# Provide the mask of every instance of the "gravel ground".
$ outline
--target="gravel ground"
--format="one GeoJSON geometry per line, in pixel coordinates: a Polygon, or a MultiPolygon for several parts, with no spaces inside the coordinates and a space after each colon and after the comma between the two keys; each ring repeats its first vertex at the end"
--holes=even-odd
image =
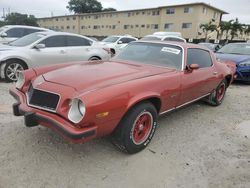
{"type": "Polygon", "coordinates": [[[195,103],[173,113],[162,116],[159,121],[159,127],[150,145],[143,151],[134,155],[127,155],[115,150],[108,138],[97,139],[87,143],[78,145],[71,144],[50,130],[42,127],[28,128],[24,126],[23,118],[12,116],[11,105],[14,101],[8,93],[8,88],[12,85],[1,82],[0,87],[0,174],[0,188],[43,188],[52,187],[69,188],[96,187],[121,188],[125,187],[134,188],[140,187],[149,188],[174,188],[178,187],[189,188],[250,188],[250,142],[250,85],[234,84],[229,88],[225,99],[222,105],[216,108],[209,106],[202,102],[195,103]]]}

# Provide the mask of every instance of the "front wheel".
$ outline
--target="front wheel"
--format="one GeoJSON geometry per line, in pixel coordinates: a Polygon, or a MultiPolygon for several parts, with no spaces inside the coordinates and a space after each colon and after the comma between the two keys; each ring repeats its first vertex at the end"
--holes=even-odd
{"type": "Polygon", "coordinates": [[[25,68],[25,66],[21,63],[17,61],[8,61],[5,66],[4,69],[4,71],[5,81],[9,82],[13,82],[17,81],[17,74],[19,71],[23,71],[25,68]]]}
{"type": "Polygon", "coordinates": [[[223,80],[218,86],[214,92],[210,94],[210,95],[208,99],[208,103],[213,106],[218,106],[222,103],[226,93],[227,85],[227,84],[226,80],[223,80]]]}
{"type": "Polygon", "coordinates": [[[112,140],[115,146],[116,146],[121,150],[128,153],[133,154],[138,152],[144,149],[150,142],[154,134],[155,130],[157,126],[157,113],[156,109],[153,104],[149,102],[145,102],[137,105],[130,110],[121,121],[115,131],[114,131],[112,140]]]}

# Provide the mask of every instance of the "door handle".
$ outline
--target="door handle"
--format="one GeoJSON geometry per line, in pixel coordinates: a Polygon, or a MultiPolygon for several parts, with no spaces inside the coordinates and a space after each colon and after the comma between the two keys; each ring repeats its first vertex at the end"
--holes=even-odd
{"type": "Polygon", "coordinates": [[[213,72],[213,75],[217,75],[219,73],[217,72],[213,72]]]}

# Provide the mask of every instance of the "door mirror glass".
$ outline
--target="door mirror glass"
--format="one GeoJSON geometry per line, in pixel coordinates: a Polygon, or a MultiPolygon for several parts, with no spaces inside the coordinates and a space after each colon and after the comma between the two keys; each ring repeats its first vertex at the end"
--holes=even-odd
{"type": "Polygon", "coordinates": [[[33,47],[36,49],[42,49],[46,47],[45,44],[38,44],[33,47]]]}
{"type": "Polygon", "coordinates": [[[7,37],[7,33],[3,32],[4,33],[1,33],[0,37],[4,38],[7,37]]]}

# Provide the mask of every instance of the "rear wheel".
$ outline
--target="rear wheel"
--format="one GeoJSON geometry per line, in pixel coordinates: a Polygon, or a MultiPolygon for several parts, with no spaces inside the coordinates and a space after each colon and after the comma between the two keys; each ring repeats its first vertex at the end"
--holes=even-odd
{"type": "Polygon", "coordinates": [[[96,61],[101,60],[101,58],[96,56],[94,56],[90,58],[89,61],[96,61]]]}
{"type": "Polygon", "coordinates": [[[121,121],[115,131],[114,131],[112,140],[115,146],[116,146],[121,150],[124,152],[130,153],[131,154],[136,153],[144,149],[150,142],[154,134],[155,130],[157,126],[157,113],[156,109],[153,104],[149,102],[145,102],[137,105],[130,110],[121,121]]]}
{"type": "Polygon", "coordinates": [[[20,71],[25,70],[25,65],[23,63],[16,60],[9,60],[8,62],[7,60],[5,67],[4,66],[4,71],[5,81],[9,82],[13,82],[17,81],[17,73],[20,71]]]}
{"type": "Polygon", "coordinates": [[[213,106],[218,106],[222,103],[225,96],[227,87],[227,83],[226,80],[223,80],[216,89],[213,93],[211,93],[208,99],[208,103],[213,106]]]}

